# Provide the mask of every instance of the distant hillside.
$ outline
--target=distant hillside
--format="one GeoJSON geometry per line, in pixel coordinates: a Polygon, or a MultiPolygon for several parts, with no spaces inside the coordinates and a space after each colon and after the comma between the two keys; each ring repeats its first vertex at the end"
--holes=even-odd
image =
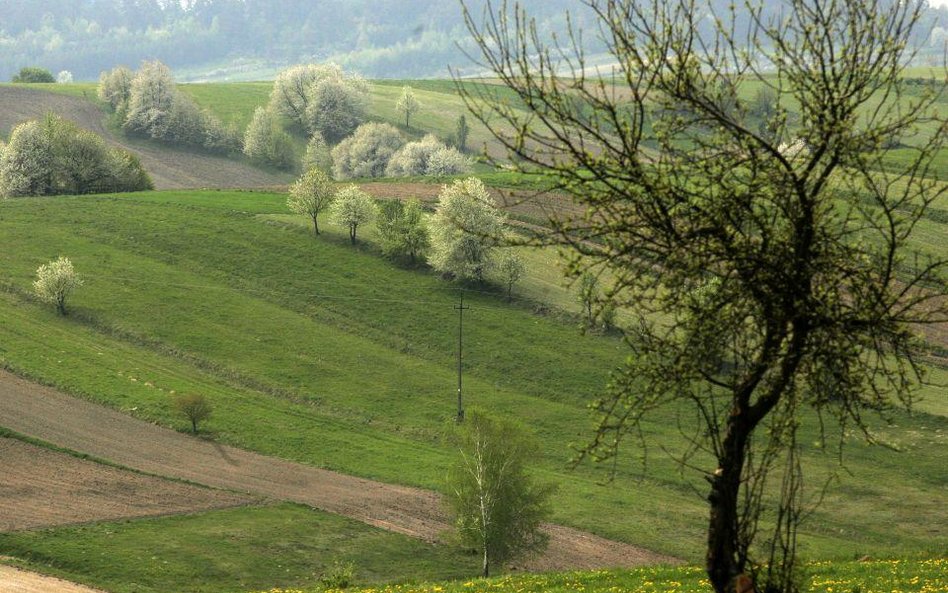
{"type": "MultiPolygon", "coordinates": [[[[412,78],[445,77],[449,66],[476,73],[477,67],[464,52],[471,49],[459,2],[433,0],[0,0],[0,81],[8,81],[19,68],[33,64],[53,71],[70,70],[77,80],[94,80],[101,71],[122,63],[133,67],[143,60],[158,58],[186,76],[181,80],[258,80],[271,78],[281,68],[297,62],[333,60],[370,78],[412,78]]],[[[590,55],[603,51],[590,9],[575,0],[521,0],[521,4],[536,21],[540,35],[565,32],[568,9],[590,55]]],[[[922,50],[939,50],[948,32],[948,9],[931,9],[925,22],[919,25],[917,43],[922,50]]],[[[486,0],[465,0],[476,20],[480,20],[486,0]]],[[[726,11],[727,0],[710,0],[714,6],[726,11]]]]}

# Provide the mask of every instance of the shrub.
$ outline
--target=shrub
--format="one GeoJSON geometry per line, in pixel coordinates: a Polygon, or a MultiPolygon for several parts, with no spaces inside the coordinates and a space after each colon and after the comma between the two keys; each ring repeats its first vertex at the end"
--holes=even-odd
{"type": "Polygon", "coordinates": [[[46,69],[38,67],[23,67],[12,79],[12,83],[55,83],[56,80],[50,71],[46,69]]]}
{"type": "Polygon", "coordinates": [[[64,194],[81,194],[152,189],[151,182],[138,160],[120,149],[108,147],[96,134],[79,128],[70,122],[50,113],[43,121],[26,122],[14,128],[10,142],[0,153],[0,196],[34,196],[64,194]]]}
{"type": "Polygon", "coordinates": [[[62,70],[57,74],[56,78],[56,82],[60,84],[67,84],[73,82],[73,76],[71,72],[67,70],[62,70]]]}

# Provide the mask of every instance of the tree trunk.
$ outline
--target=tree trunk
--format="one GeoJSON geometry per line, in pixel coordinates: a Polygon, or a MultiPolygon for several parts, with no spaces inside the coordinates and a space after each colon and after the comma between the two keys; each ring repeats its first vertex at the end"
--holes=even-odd
{"type": "Polygon", "coordinates": [[[356,242],[356,233],[357,229],[355,225],[350,225],[350,240],[353,246],[356,242]]]}
{"type": "Polygon", "coordinates": [[[313,218],[314,228],[314,232],[315,236],[320,234],[318,227],[317,217],[315,216],[313,218]]]}
{"type": "Polygon", "coordinates": [[[197,433],[197,424],[196,419],[192,418],[191,420],[192,424],[192,433],[195,434],[197,433]]]}
{"type": "Polygon", "coordinates": [[[727,432],[723,445],[723,452],[714,475],[709,478],[711,488],[708,498],[710,505],[710,513],[706,562],[706,570],[712,585],[717,593],[733,592],[731,585],[735,577],[744,571],[743,559],[739,557],[737,548],[739,528],[738,508],[739,492],[745,459],[745,446],[751,430],[741,412],[737,411],[729,418],[727,432]]]}
{"type": "Polygon", "coordinates": [[[482,569],[482,576],[486,578],[489,577],[489,559],[488,552],[486,544],[485,544],[483,552],[482,569]]]}

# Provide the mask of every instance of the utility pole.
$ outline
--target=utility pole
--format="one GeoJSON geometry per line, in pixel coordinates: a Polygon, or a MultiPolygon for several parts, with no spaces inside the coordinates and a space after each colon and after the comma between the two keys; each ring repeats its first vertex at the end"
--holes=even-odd
{"type": "Polygon", "coordinates": [[[461,423],[464,419],[464,412],[462,398],[462,357],[463,335],[463,311],[471,307],[464,306],[463,297],[463,289],[460,293],[460,304],[453,307],[459,312],[458,349],[458,375],[457,402],[458,408],[456,422],[461,423]]]}

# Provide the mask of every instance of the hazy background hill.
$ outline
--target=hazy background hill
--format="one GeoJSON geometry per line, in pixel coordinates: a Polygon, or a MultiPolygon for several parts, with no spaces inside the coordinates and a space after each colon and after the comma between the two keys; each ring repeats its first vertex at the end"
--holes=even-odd
{"type": "MultiPolygon", "coordinates": [[[[281,67],[298,62],[332,60],[372,78],[416,78],[446,76],[449,64],[473,72],[476,68],[464,54],[467,36],[458,0],[0,0],[0,80],[8,80],[22,66],[37,65],[53,71],[70,70],[78,81],[96,79],[101,71],[123,63],[135,68],[144,59],[159,59],[173,67],[180,80],[250,80],[271,78],[281,67]]],[[[602,48],[588,11],[576,0],[521,0],[521,4],[537,19],[541,34],[565,31],[565,11],[571,10],[592,55],[602,48]]],[[[918,45],[927,51],[943,45],[948,24],[948,9],[931,9],[929,22],[919,28],[918,45]]],[[[467,4],[478,16],[487,0],[467,0],[467,4]]],[[[728,0],[714,0],[714,4],[726,5],[728,0]]]]}

